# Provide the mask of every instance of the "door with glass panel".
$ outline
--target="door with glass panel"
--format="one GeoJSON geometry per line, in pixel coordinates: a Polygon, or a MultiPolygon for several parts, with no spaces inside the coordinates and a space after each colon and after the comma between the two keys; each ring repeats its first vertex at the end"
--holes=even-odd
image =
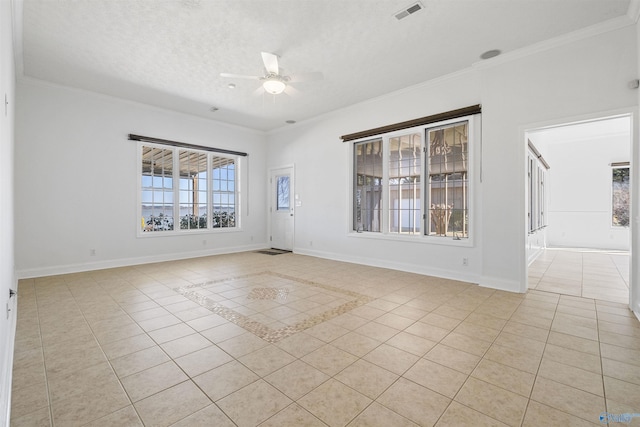
{"type": "Polygon", "coordinates": [[[293,167],[289,167],[272,170],[270,176],[270,197],[271,201],[270,216],[271,231],[270,242],[270,246],[275,249],[288,250],[293,250],[294,228],[293,180],[293,167]]]}

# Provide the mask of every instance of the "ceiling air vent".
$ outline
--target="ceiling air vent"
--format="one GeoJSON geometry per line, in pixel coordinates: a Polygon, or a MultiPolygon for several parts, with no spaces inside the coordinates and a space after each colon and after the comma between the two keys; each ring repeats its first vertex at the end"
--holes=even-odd
{"type": "Polygon", "coordinates": [[[400,20],[424,8],[420,2],[416,2],[416,3],[401,11],[395,14],[396,20],[400,20]]]}

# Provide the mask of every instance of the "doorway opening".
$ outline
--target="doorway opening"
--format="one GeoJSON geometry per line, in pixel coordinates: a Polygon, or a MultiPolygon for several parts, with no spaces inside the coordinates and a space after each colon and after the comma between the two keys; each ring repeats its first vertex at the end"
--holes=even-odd
{"type": "Polygon", "coordinates": [[[527,202],[527,234],[526,239],[528,288],[533,289],[627,304],[629,303],[631,226],[630,215],[631,199],[630,182],[632,147],[632,122],[630,113],[614,116],[529,130],[525,132],[527,144],[526,190],[527,202]]]}

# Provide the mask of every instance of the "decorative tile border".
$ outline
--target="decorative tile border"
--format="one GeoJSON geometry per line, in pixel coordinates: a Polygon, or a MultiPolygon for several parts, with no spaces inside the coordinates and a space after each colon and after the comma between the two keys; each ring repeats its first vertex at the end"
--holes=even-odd
{"type": "MultiPolygon", "coordinates": [[[[174,290],[205,308],[252,333],[270,343],[274,343],[319,324],[346,313],[375,299],[374,298],[354,292],[274,272],[267,271],[258,273],[236,276],[173,289],[174,290]],[[265,275],[274,276],[304,285],[318,288],[341,294],[351,298],[348,302],[316,315],[311,316],[304,320],[292,325],[277,329],[273,329],[215,301],[197,292],[194,288],[205,288],[220,283],[265,275]]],[[[253,288],[248,297],[250,299],[273,299],[282,297],[281,293],[285,290],[284,297],[289,293],[287,288],[253,288]]]]}
{"type": "Polygon", "coordinates": [[[271,288],[267,287],[265,288],[255,288],[251,291],[247,297],[248,299],[267,300],[275,300],[277,299],[282,300],[286,300],[289,292],[289,288],[271,288]]]}

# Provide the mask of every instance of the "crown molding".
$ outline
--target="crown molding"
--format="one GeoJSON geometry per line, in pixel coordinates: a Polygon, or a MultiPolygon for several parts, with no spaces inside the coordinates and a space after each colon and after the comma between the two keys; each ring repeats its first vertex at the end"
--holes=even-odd
{"type": "MultiPolygon", "coordinates": [[[[479,61],[471,65],[473,69],[482,69],[489,68],[523,58],[592,37],[621,29],[636,24],[640,10],[636,12],[635,20],[627,14],[578,30],[553,38],[518,49],[487,60],[479,61]]],[[[632,8],[632,4],[638,4],[638,9],[640,9],[640,0],[631,0],[629,7],[630,12],[632,8]]]]}

